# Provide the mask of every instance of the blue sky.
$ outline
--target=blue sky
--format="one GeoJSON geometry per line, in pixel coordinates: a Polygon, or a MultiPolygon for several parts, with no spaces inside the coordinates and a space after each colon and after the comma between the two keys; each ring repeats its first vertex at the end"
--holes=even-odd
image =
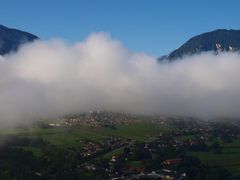
{"type": "Polygon", "coordinates": [[[222,28],[231,29],[240,29],[240,1],[238,0],[159,0],[43,0],[39,1],[29,0],[6,0],[1,2],[0,24],[30,32],[37,35],[42,39],[61,38],[69,42],[73,42],[80,41],[87,37],[90,33],[102,31],[109,33],[114,38],[118,39],[128,48],[133,51],[139,51],[148,53],[155,56],[164,55],[177,48],[183,43],[191,37],[198,34],[209,31],[222,28]]]}

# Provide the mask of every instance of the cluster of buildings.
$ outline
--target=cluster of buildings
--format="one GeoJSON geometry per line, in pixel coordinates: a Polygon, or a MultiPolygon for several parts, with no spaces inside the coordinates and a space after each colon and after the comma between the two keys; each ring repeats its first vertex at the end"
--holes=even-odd
{"type": "Polygon", "coordinates": [[[137,117],[132,115],[128,115],[123,113],[115,113],[107,112],[95,111],[89,111],[91,112],[81,114],[77,114],[69,115],[59,119],[52,120],[48,120],[48,123],[49,127],[76,127],[80,125],[84,125],[96,128],[99,127],[104,127],[115,128],[115,126],[120,125],[127,125],[131,124],[136,123],[137,117]]]}
{"type": "Polygon", "coordinates": [[[124,139],[124,138],[113,136],[109,136],[102,142],[94,142],[90,141],[86,142],[84,146],[80,152],[81,152],[81,156],[84,158],[93,157],[97,155],[99,155],[113,150],[121,147],[126,146],[129,144],[129,140],[124,139]]]}
{"type": "MultiPolygon", "coordinates": [[[[139,161],[141,165],[137,167],[133,167],[130,165],[124,165],[124,162],[131,162],[131,158],[135,152],[134,153],[134,149],[137,145],[136,142],[128,143],[130,144],[121,147],[126,147],[130,149],[127,153],[124,151],[120,153],[112,155],[108,160],[108,166],[102,171],[107,174],[109,179],[162,179],[169,180],[176,179],[180,180],[182,179],[186,179],[187,173],[183,171],[178,171],[176,167],[181,165],[184,159],[181,155],[186,150],[194,150],[194,147],[197,151],[206,150],[204,148],[209,146],[206,145],[210,138],[222,138],[224,133],[226,133],[233,137],[237,137],[237,134],[235,134],[234,130],[226,126],[220,129],[216,128],[214,124],[206,122],[200,125],[195,122],[190,122],[184,123],[184,121],[180,121],[174,124],[177,128],[174,132],[160,133],[158,138],[150,142],[143,142],[141,151],[145,151],[149,153],[151,157],[149,160],[133,159],[139,161]],[[153,157],[160,154],[162,158],[156,163],[160,164],[160,167],[152,167],[152,169],[146,168],[145,162],[152,163],[154,164],[155,159],[154,161],[153,157]]],[[[96,172],[98,168],[94,161],[90,161],[86,166],[87,171],[96,172]]]]}

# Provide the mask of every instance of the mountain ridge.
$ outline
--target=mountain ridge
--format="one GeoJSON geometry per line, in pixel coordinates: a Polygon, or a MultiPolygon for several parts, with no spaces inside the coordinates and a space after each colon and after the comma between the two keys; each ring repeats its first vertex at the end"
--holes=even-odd
{"type": "Polygon", "coordinates": [[[9,28],[5,26],[0,24],[0,55],[4,55],[15,51],[23,44],[39,39],[37,36],[27,32],[20,30],[12,28],[9,28]]]}
{"type": "Polygon", "coordinates": [[[174,61],[174,60],[183,58],[184,56],[198,54],[203,52],[212,51],[216,52],[216,55],[218,52],[225,51],[239,51],[240,49],[240,30],[236,30],[230,29],[231,30],[223,29],[218,29],[216,30],[200,34],[191,38],[182,45],[177,49],[171,52],[169,55],[160,57],[159,60],[163,60],[166,59],[170,61],[174,61]]]}

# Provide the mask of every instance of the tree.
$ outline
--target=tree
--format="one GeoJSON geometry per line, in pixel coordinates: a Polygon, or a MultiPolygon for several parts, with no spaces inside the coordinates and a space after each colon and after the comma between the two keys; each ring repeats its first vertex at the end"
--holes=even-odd
{"type": "Polygon", "coordinates": [[[211,145],[211,149],[213,152],[218,154],[222,152],[221,146],[220,146],[219,142],[216,141],[212,143],[214,144],[211,145]]]}

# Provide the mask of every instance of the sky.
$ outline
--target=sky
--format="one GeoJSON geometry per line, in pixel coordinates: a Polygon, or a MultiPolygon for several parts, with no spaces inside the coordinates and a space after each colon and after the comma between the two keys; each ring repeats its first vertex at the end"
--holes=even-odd
{"type": "Polygon", "coordinates": [[[240,105],[240,86],[236,77],[240,77],[240,54],[235,52],[223,52],[216,55],[210,51],[190,57],[186,57],[173,63],[159,62],[154,58],[168,53],[177,48],[194,35],[222,28],[231,29],[239,29],[240,3],[236,0],[220,1],[211,0],[205,1],[170,0],[166,1],[154,0],[105,0],[67,1],[43,0],[39,1],[27,0],[17,1],[9,0],[1,2],[0,23],[6,26],[26,31],[34,34],[43,39],[22,46],[17,52],[6,55],[0,57],[0,70],[1,74],[0,83],[0,125],[5,124],[41,118],[52,118],[74,113],[86,112],[90,110],[102,110],[141,114],[151,114],[193,116],[204,118],[226,117],[233,118],[240,117],[239,109],[240,105]]]}
{"type": "Polygon", "coordinates": [[[105,32],[110,34],[112,38],[120,40],[127,48],[134,52],[143,52],[152,55],[156,57],[167,54],[177,48],[192,36],[217,29],[240,29],[239,19],[240,15],[239,6],[240,8],[240,0],[175,0],[83,0],[43,0],[39,1],[27,0],[6,0],[1,2],[0,24],[32,33],[43,39],[61,38],[70,43],[81,41],[94,32],[105,32]]]}

